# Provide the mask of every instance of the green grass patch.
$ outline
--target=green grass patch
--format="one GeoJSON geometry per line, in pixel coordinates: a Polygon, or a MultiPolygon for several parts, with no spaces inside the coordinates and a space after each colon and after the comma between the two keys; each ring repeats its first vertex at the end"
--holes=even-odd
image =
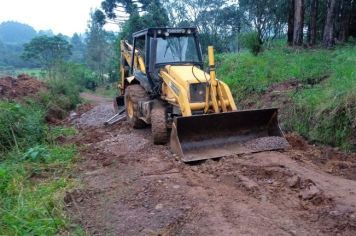
{"type": "Polygon", "coordinates": [[[23,105],[16,103],[10,102],[0,101],[0,153],[5,153],[13,149],[20,150],[44,141],[46,133],[46,127],[44,123],[44,115],[45,113],[37,104],[31,103],[27,105],[23,105]]]}
{"type": "Polygon", "coordinates": [[[238,103],[249,98],[255,98],[266,92],[270,85],[290,80],[298,80],[303,86],[291,95],[294,104],[284,109],[289,109],[289,115],[286,119],[286,129],[296,131],[313,141],[337,146],[349,151],[356,151],[356,142],[355,138],[356,126],[356,98],[356,47],[353,43],[339,47],[334,50],[314,49],[294,49],[282,46],[275,46],[256,57],[249,53],[233,54],[223,54],[217,55],[217,73],[230,87],[238,103]]]}
{"type": "Polygon", "coordinates": [[[243,99],[253,93],[261,93],[266,91],[271,84],[293,79],[297,79],[302,81],[306,81],[312,78],[321,78],[332,73],[330,66],[332,64],[332,60],[330,51],[322,50],[296,50],[288,48],[279,47],[274,49],[266,51],[257,57],[249,53],[233,54],[223,54],[217,55],[217,74],[221,78],[231,87],[234,94],[238,99],[243,99]]]}
{"type": "Polygon", "coordinates": [[[52,139],[55,139],[62,136],[64,137],[68,137],[76,135],[78,132],[79,131],[72,127],[67,127],[55,126],[50,128],[50,135],[52,139]]]}
{"type": "Polygon", "coordinates": [[[108,84],[105,86],[100,86],[95,89],[95,91],[89,90],[85,91],[89,93],[90,93],[104,97],[109,98],[115,98],[113,97],[117,96],[118,91],[117,87],[117,83],[113,83],[115,84],[108,84]]]}
{"type": "Polygon", "coordinates": [[[65,191],[73,187],[75,183],[69,176],[74,161],[77,154],[77,149],[73,146],[62,147],[56,146],[37,147],[29,149],[23,153],[9,153],[5,161],[0,162],[0,226],[2,235],[53,235],[68,229],[70,225],[69,219],[64,215],[63,210],[64,206],[63,202],[63,198],[65,191]]]}
{"type": "Polygon", "coordinates": [[[0,101],[0,155],[0,235],[53,235],[68,232],[74,232],[78,235],[81,231],[79,226],[73,227],[64,212],[63,197],[66,191],[72,188],[77,183],[70,177],[78,152],[76,146],[72,145],[58,146],[55,141],[59,136],[71,136],[77,133],[76,129],[64,127],[51,127],[45,124],[45,118],[46,110],[43,104],[39,104],[32,101],[28,101],[21,104],[7,101],[0,101]]]}

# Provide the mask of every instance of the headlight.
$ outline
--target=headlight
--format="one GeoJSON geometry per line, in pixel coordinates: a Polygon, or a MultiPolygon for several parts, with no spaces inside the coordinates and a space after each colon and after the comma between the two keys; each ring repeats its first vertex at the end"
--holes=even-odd
{"type": "Polygon", "coordinates": [[[190,84],[190,88],[189,86],[190,92],[190,102],[205,102],[206,92],[206,84],[205,82],[203,83],[196,83],[190,84]]]}

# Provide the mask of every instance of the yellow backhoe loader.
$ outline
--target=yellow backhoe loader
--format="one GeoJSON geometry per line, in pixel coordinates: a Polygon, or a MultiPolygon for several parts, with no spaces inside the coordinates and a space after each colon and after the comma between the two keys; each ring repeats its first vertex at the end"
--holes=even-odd
{"type": "Polygon", "coordinates": [[[247,110],[238,111],[229,87],[216,77],[213,47],[208,48],[209,69],[206,73],[203,68],[204,64],[197,29],[193,28],[149,28],[133,34],[133,44],[121,40],[120,80],[118,84],[119,94],[114,102],[116,107],[124,106],[129,124],[134,128],[143,128],[151,124],[153,140],[155,144],[166,144],[169,140],[173,152],[180,156],[182,161],[188,162],[220,157],[242,153],[247,153],[285,148],[287,143],[278,124],[277,115],[278,109],[247,110]]]}

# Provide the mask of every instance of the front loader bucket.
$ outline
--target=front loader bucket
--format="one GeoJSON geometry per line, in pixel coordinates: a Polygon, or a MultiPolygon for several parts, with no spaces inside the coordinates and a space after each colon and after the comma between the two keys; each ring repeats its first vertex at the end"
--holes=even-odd
{"type": "Polygon", "coordinates": [[[263,151],[283,149],[289,146],[279,126],[277,117],[278,115],[278,109],[262,109],[260,110],[250,110],[202,115],[195,115],[188,117],[183,117],[175,118],[172,126],[171,139],[171,147],[174,153],[178,154],[183,162],[188,162],[221,157],[236,154],[259,152],[263,151]]]}

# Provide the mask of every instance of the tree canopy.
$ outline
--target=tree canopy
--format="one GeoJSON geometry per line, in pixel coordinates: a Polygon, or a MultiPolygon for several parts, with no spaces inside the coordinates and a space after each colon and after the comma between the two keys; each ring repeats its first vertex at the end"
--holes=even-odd
{"type": "Polygon", "coordinates": [[[203,48],[212,43],[218,51],[228,51],[239,50],[241,39],[245,34],[257,36],[256,43],[261,45],[277,38],[285,38],[290,45],[295,46],[307,45],[312,46],[320,42],[327,47],[331,47],[337,42],[346,42],[350,36],[356,37],[356,0],[258,0],[254,1],[250,0],[167,0],[163,1],[157,0],[150,1],[146,0],[104,0],[101,5],[103,12],[100,16],[104,16],[107,20],[120,25],[120,38],[130,39],[132,33],[147,27],[156,26],[196,26],[200,31],[203,48]]]}
{"type": "Polygon", "coordinates": [[[49,36],[39,36],[34,38],[28,43],[24,45],[24,50],[22,56],[25,60],[33,61],[43,68],[50,72],[54,65],[58,62],[68,59],[71,54],[71,46],[63,37],[59,36],[47,37],[49,36]]]}

